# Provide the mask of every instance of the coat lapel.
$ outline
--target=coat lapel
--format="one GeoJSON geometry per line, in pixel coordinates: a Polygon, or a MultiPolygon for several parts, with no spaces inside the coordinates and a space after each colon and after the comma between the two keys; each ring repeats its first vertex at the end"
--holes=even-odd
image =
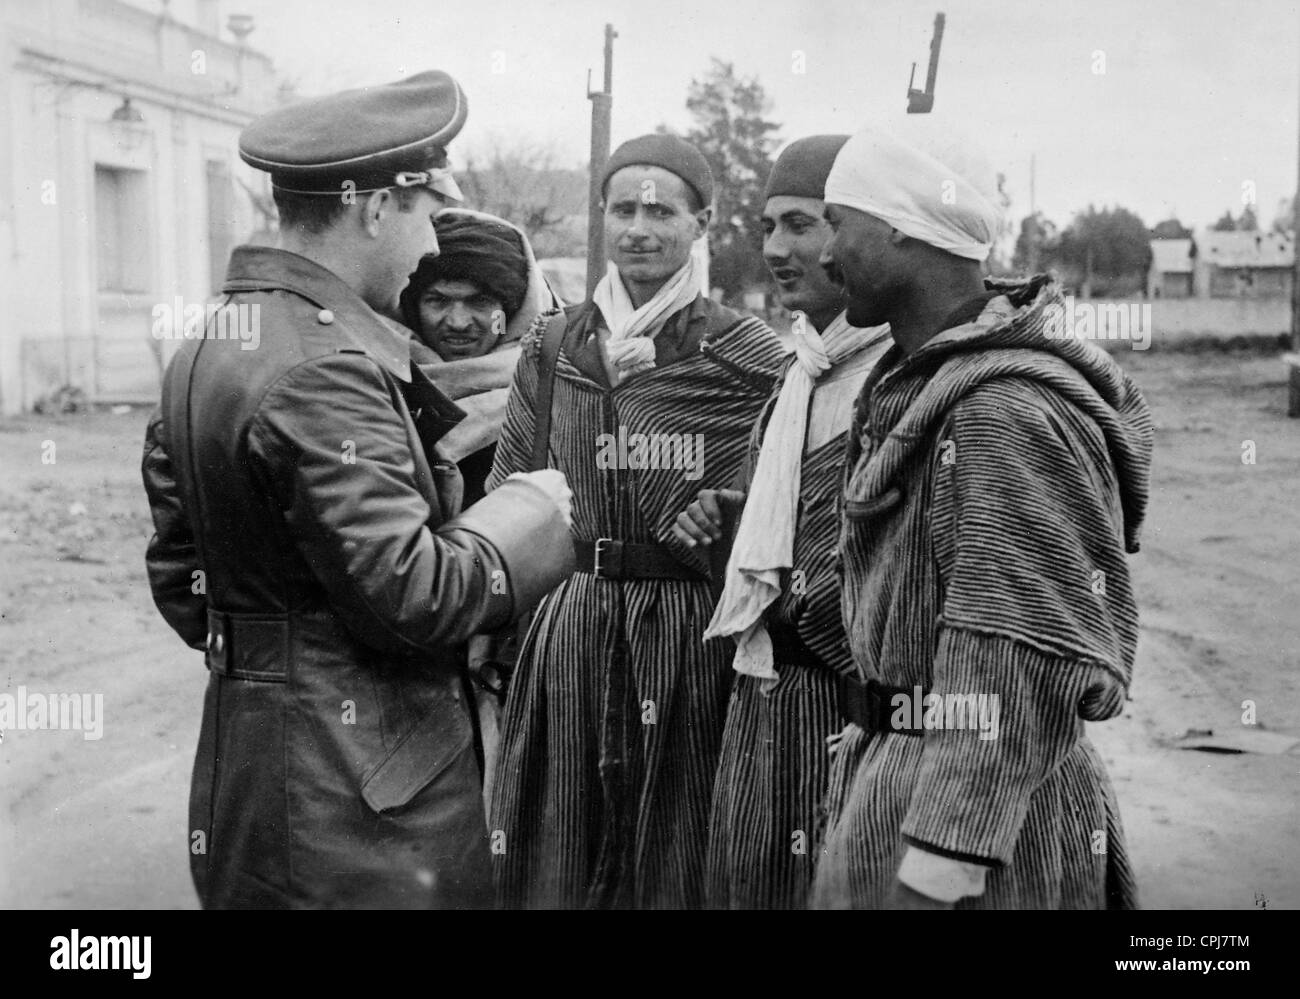
{"type": "Polygon", "coordinates": [[[463,496],[463,481],[456,465],[438,453],[437,442],[466,417],[466,413],[433,384],[415,363],[410,363],[410,382],[398,383],[408,412],[408,435],[412,437],[412,452],[415,459],[417,482],[438,518],[449,517],[459,512],[463,496]]]}

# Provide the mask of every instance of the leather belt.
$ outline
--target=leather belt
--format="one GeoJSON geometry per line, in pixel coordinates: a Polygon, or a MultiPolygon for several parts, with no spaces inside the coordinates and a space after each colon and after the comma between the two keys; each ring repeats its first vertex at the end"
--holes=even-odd
{"type": "Polygon", "coordinates": [[[207,614],[208,626],[206,663],[210,671],[236,679],[280,683],[287,681],[287,666],[290,660],[289,621],[287,615],[254,615],[232,614],[208,608],[207,614]]]}
{"type": "Polygon", "coordinates": [[[766,628],[772,643],[774,662],[780,664],[823,668],[827,665],[813,650],[806,645],[796,629],[768,623],[766,628]]]}
{"type": "MultiPolygon", "coordinates": [[[[917,716],[912,705],[917,696],[917,688],[888,686],[872,680],[864,684],[853,678],[840,676],[837,681],[837,696],[840,713],[846,721],[853,722],[869,733],[878,732],[892,733],[920,737],[924,735],[924,728],[915,724],[917,716]],[[892,704],[895,695],[906,695],[906,709],[892,704]],[[894,717],[903,711],[903,725],[893,725],[894,717]]],[[[923,698],[929,693],[922,688],[919,695],[923,698]]]]}
{"type": "Polygon", "coordinates": [[[577,571],[589,573],[601,578],[616,580],[651,579],[672,579],[690,581],[707,581],[707,576],[683,564],[664,546],[659,544],[627,542],[609,538],[592,540],[575,538],[573,542],[578,564],[577,571]]]}

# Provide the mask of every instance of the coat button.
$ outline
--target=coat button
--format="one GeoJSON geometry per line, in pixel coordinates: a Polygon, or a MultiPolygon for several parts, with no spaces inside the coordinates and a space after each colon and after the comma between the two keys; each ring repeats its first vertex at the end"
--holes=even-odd
{"type": "Polygon", "coordinates": [[[213,633],[209,631],[207,638],[207,645],[209,649],[214,648],[215,642],[215,637],[213,633]]]}
{"type": "Polygon", "coordinates": [[[215,641],[215,650],[217,653],[221,653],[224,645],[222,634],[217,634],[215,641]]]}
{"type": "Polygon", "coordinates": [[[318,319],[319,323],[326,325],[332,324],[334,320],[334,315],[332,311],[328,309],[321,309],[318,314],[318,319]]]}

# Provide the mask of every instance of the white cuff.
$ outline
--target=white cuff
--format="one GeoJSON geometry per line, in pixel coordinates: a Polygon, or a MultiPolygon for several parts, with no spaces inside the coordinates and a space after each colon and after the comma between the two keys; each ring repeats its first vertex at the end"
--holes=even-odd
{"type": "Polygon", "coordinates": [[[910,845],[906,852],[897,876],[900,881],[912,889],[938,901],[953,903],[964,897],[981,895],[984,891],[987,867],[938,855],[910,845]]]}

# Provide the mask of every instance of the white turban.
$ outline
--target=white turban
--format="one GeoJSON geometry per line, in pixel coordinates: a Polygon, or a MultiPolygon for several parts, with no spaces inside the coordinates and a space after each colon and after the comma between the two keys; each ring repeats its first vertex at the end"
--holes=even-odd
{"type": "Polygon", "coordinates": [[[902,233],[960,257],[983,261],[988,255],[997,236],[1001,213],[996,175],[977,147],[945,126],[917,115],[892,129],[871,125],[852,136],[839,152],[825,185],[825,201],[857,209],[884,221],[902,233]]]}

